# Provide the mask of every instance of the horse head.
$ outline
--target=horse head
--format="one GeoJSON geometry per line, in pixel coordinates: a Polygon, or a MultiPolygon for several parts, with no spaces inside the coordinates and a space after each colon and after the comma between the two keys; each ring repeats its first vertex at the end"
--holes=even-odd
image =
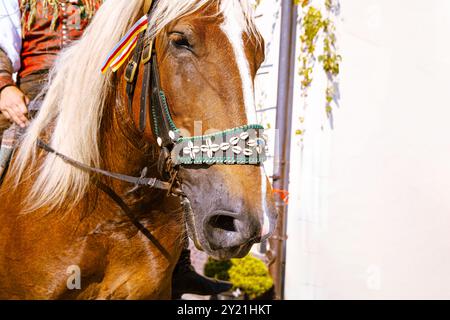
{"type": "MultiPolygon", "coordinates": [[[[265,159],[266,140],[261,126],[257,124],[254,94],[254,77],[264,58],[264,43],[254,24],[250,2],[242,0],[191,0],[181,1],[163,0],[155,1],[149,14],[147,31],[138,43],[127,66],[101,74],[100,68],[108,51],[115,50],[117,43],[146,11],[143,7],[148,1],[135,0],[104,3],[80,41],[62,52],[51,73],[50,80],[40,112],[27,131],[13,165],[16,184],[34,167],[40,167],[28,196],[29,210],[54,211],[53,209],[88,204],[92,181],[92,171],[86,170],[67,162],[68,157],[87,166],[130,175],[140,173],[148,158],[141,146],[155,145],[163,156],[159,163],[160,178],[179,188],[189,233],[198,247],[217,258],[241,257],[247,254],[253,244],[268,237],[274,229],[276,213],[271,187],[262,165],[265,159]],[[35,141],[47,136],[49,145],[65,157],[61,159],[53,154],[37,153],[35,141]],[[139,140],[139,144],[127,143],[131,140],[139,140]],[[130,92],[130,83],[134,84],[130,92]]],[[[112,185],[117,194],[124,195],[130,188],[128,183],[112,185]]],[[[147,214],[152,208],[140,205],[138,214],[147,214]]],[[[132,204],[140,201],[137,197],[126,201],[132,204]]]]}
{"type": "MultiPolygon", "coordinates": [[[[274,228],[276,214],[271,187],[263,168],[263,156],[258,157],[258,152],[264,154],[264,141],[261,128],[253,125],[257,122],[254,94],[254,81],[257,70],[264,60],[264,48],[263,39],[256,29],[245,5],[238,1],[212,1],[191,14],[183,16],[171,22],[155,36],[155,47],[161,87],[175,128],[180,128],[175,142],[183,140],[175,146],[172,156],[177,157],[178,173],[182,189],[188,200],[187,224],[189,233],[198,247],[217,258],[241,257],[247,254],[253,244],[269,236],[274,228]]],[[[139,122],[139,110],[134,110],[135,123],[139,122]]],[[[159,137],[149,133],[149,138],[156,141],[159,137]]]]}

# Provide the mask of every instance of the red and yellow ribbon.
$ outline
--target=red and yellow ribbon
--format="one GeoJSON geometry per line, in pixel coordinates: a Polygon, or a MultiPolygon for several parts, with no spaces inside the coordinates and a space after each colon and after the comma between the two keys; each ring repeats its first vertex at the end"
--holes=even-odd
{"type": "Polygon", "coordinates": [[[148,16],[144,15],[141,19],[138,20],[119,42],[111,51],[107,57],[102,65],[101,72],[104,73],[110,68],[114,72],[118,70],[123,63],[124,63],[136,46],[137,42],[138,35],[146,30],[148,26],[148,16]]]}

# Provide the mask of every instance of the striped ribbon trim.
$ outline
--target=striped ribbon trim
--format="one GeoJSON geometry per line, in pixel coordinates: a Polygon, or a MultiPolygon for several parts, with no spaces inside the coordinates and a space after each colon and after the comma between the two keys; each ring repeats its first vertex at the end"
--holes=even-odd
{"type": "Polygon", "coordinates": [[[137,44],[138,37],[136,37],[127,47],[122,53],[122,54],[113,61],[112,62],[110,66],[111,70],[114,72],[115,72],[119,69],[129,56],[134,50],[136,48],[137,44]]]}
{"type": "Polygon", "coordinates": [[[126,60],[136,46],[137,42],[137,38],[139,34],[147,29],[148,25],[148,16],[144,15],[141,19],[138,20],[119,42],[110,52],[102,65],[101,72],[104,73],[110,68],[111,68],[113,72],[117,71],[120,67],[126,60]]]}

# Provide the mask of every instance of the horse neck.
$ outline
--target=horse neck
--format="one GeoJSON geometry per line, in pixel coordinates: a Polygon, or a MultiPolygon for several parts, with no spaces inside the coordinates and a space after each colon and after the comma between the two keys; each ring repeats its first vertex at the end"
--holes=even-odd
{"type": "MultiPolygon", "coordinates": [[[[109,171],[135,176],[139,176],[145,167],[149,168],[148,176],[157,176],[156,165],[157,155],[155,146],[147,142],[144,138],[138,131],[132,119],[127,113],[126,108],[122,106],[111,106],[104,115],[101,128],[100,137],[100,152],[102,159],[104,168],[109,171]]],[[[119,193],[125,193],[134,186],[124,183],[115,182],[115,190],[119,193]]]]}

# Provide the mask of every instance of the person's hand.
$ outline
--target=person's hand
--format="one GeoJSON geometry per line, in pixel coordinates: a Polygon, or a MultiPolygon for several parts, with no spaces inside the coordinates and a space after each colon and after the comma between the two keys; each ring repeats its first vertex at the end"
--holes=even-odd
{"type": "Polygon", "coordinates": [[[29,121],[27,117],[27,106],[29,102],[29,98],[18,88],[14,86],[9,86],[2,89],[0,93],[0,112],[9,120],[15,123],[23,128],[29,125],[29,121]]]}

